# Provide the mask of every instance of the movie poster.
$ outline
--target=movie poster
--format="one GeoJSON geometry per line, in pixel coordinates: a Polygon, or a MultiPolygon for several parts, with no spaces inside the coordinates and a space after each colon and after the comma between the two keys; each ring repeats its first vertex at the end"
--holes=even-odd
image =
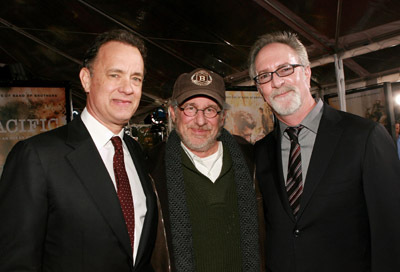
{"type": "Polygon", "coordinates": [[[4,86],[0,88],[0,175],[1,175],[6,158],[12,147],[19,141],[66,124],[69,119],[69,108],[67,102],[67,87],[26,87],[4,86]]]}
{"type": "MultiPolygon", "coordinates": [[[[347,112],[355,114],[360,116],[380,123],[387,128],[389,127],[386,103],[383,87],[379,87],[355,92],[350,92],[346,94],[346,104],[347,112]]],[[[333,97],[328,97],[327,101],[329,105],[339,110],[340,104],[339,99],[337,95],[333,97]]]]}
{"type": "Polygon", "coordinates": [[[227,116],[225,124],[225,128],[232,134],[238,135],[246,139],[248,142],[253,143],[262,138],[271,131],[273,130],[273,115],[271,110],[260,94],[256,91],[238,90],[233,91],[226,91],[226,101],[231,107],[227,112],[227,116]]]}

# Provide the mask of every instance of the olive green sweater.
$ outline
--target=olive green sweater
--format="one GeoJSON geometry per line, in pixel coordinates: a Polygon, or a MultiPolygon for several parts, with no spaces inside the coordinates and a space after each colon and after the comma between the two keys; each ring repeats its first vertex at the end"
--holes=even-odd
{"type": "Polygon", "coordinates": [[[242,261],[240,245],[240,229],[238,211],[237,194],[232,161],[229,152],[226,152],[226,147],[224,147],[223,160],[223,164],[220,176],[214,183],[197,170],[184,151],[182,151],[182,159],[186,198],[188,206],[193,236],[193,243],[196,272],[215,272],[228,271],[230,272],[241,271],[242,267],[242,261]]]}

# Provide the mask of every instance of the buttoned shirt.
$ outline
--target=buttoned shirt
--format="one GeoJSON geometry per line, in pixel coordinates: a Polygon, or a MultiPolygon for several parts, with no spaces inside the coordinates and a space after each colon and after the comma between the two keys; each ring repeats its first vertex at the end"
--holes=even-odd
{"type": "MultiPolygon", "coordinates": [[[[300,124],[304,126],[300,131],[298,138],[301,149],[302,171],[303,182],[305,183],[308,169],[313,149],[323,110],[323,104],[322,100],[318,100],[316,105],[300,123],[300,124]]],[[[279,120],[281,140],[282,164],[285,182],[286,184],[288,168],[288,164],[290,149],[290,139],[285,131],[288,125],[280,121],[279,120]]]]}
{"type": "Polygon", "coordinates": [[[81,118],[93,140],[113,183],[115,190],[117,190],[117,186],[113,166],[114,147],[111,141],[112,136],[119,136],[122,140],[123,145],[124,161],[132,193],[133,203],[134,201],[135,221],[134,250],[133,255],[133,259],[135,260],[145,217],[147,211],[146,202],[146,198],[136,169],[128,149],[123,139],[124,133],[123,129],[116,135],[94,118],[85,108],[81,114],[81,118]]]}

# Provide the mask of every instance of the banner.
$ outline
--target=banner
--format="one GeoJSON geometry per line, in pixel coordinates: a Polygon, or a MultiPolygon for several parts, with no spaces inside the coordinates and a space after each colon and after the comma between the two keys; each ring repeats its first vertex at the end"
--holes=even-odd
{"type": "MultiPolygon", "coordinates": [[[[380,123],[384,126],[390,131],[390,125],[388,121],[388,108],[387,108],[384,90],[382,86],[375,86],[377,87],[359,90],[351,91],[346,91],[346,104],[347,112],[355,114],[360,116],[380,123]]],[[[329,105],[337,109],[340,109],[340,103],[337,94],[325,95],[324,99],[329,105]]]]}
{"type": "Polygon", "coordinates": [[[7,156],[12,147],[19,141],[66,124],[71,118],[70,102],[68,90],[67,86],[57,87],[34,87],[4,86],[0,86],[0,174],[2,173],[4,164],[7,156]]]}

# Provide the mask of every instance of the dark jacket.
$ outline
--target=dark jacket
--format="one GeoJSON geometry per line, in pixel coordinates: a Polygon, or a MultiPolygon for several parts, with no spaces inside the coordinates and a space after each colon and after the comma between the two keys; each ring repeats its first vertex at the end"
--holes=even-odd
{"type": "Polygon", "coordinates": [[[128,136],[124,137],[139,176],[146,199],[147,210],[134,268],[130,241],[118,198],[110,176],[90,135],[80,118],[78,117],[67,125],[17,143],[8,156],[0,182],[0,271],[37,271],[78,272],[97,271],[112,272],[153,271],[150,265],[150,259],[156,233],[157,213],[156,199],[144,165],[144,160],[138,143],[128,136]]]}
{"type": "MultiPolygon", "coordinates": [[[[168,208],[168,201],[166,181],[165,160],[165,143],[162,144],[153,149],[149,154],[149,171],[151,176],[158,200],[159,210],[159,222],[155,249],[153,253],[152,262],[154,269],[159,272],[171,271],[175,271],[175,259],[171,249],[172,247],[172,239],[170,227],[170,222],[168,208]]],[[[256,187],[257,203],[259,209],[258,214],[259,227],[260,253],[261,258],[263,258],[264,252],[264,238],[265,240],[264,225],[261,195],[259,191],[257,182],[254,179],[254,186],[256,187]]],[[[253,161],[253,146],[244,139],[238,136],[234,136],[240,147],[253,177],[255,177],[255,167],[253,161]]],[[[260,271],[265,271],[264,264],[264,260],[261,260],[262,268],[261,266],[260,271]]]]}
{"type": "Polygon", "coordinates": [[[279,128],[256,143],[255,149],[257,168],[257,175],[263,197],[266,223],[266,263],[268,271],[291,272],[321,271],[328,272],[382,272],[399,271],[400,263],[400,222],[399,218],[400,202],[400,165],[392,140],[383,126],[377,123],[354,115],[338,111],[324,104],[323,114],[319,126],[306,178],[297,219],[293,217],[284,185],[279,128]]]}

